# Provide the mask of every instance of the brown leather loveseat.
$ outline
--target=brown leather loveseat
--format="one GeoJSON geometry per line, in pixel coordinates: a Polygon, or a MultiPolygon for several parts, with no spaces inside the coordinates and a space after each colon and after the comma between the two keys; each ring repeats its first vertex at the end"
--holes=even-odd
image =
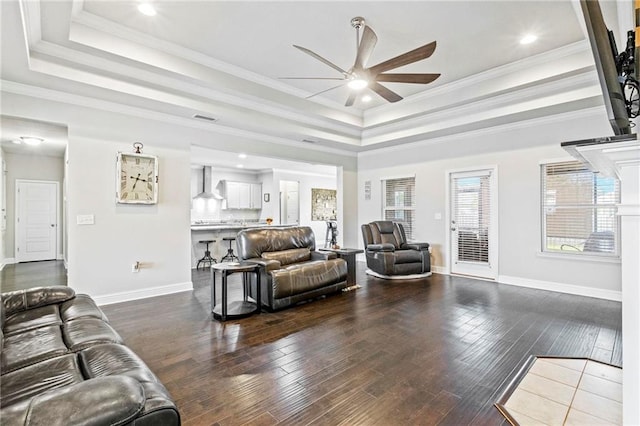
{"type": "MultiPolygon", "coordinates": [[[[335,253],[316,251],[314,233],[310,227],[267,227],[242,230],[236,237],[239,259],[262,264],[261,286],[262,290],[261,297],[263,304],[272,310],[283,308],[299,302],[337,291],[347,287],[347,265],[345,260],[337,258],[335,253]]],[[[255,295],[255,283],[251,273],[250,294],[255,295]]]]}
{"type": "Polygon", "coordinates": [[[0,306],[1,328],[0,338],[1,356],[0,399],[0,418],[3,426],[26,425],[180,425],[180,417],[176,407],[166,389],[138,356],[123,344],[122,339],[109,324],[106,317],[89,296],[76,294],[72,288],[61,286],[54,286],[2,293],[0,306]]]}

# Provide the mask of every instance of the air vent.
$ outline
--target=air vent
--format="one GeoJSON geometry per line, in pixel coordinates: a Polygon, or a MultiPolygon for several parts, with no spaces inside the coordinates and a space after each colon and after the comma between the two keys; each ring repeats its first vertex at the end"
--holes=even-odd
{"type": "Polygon", "coordinates": [[[216,118],[203,115],[199,114],[195,114],[194,116],[193,114],[193,118],[211,122],[216,122],[217,120],[216,118]]]}

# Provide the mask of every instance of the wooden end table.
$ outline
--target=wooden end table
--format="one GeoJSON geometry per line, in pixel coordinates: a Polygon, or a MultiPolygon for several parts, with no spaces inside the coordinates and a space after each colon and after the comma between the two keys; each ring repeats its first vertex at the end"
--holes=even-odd
{"type": "MultiPolygon", "coordinates": [[[[235,263],[220,263],[211,265],[211,309],[213,318],[222,321],[250,316],[255,313],[260,313],[261,309],[261,294],[260,265],[255,263],[243,262],[235,263]],[[243,300],[238,300],[228,303],[227,297],[228,295],[228,276],[241,271],[243,274],[252,273],[256,273],[256,289],[257,293],[255,302],[248,299],[246,286],[243,290],[244,295],[243,300]],[[216,284],[215,275],[216,271],[221,272],[222,278],[222,300],[220,304],[216,304],[216,284]]],[[[246,276],[243,276],[243,286],[246,282],[246,276]]]]}
{"type": "Polygon", "coordinates": [[[356,283],[356,254],[364,253],[364,250],[359,249],[345,248],[336,249],[326,248],[321,248],[320,251],[328,251],[336,253],[338,257],[344,259],[347,263],[347,282],[348,286],[342,291],[349,291],[354,290],[361,287],[356,283]]]}

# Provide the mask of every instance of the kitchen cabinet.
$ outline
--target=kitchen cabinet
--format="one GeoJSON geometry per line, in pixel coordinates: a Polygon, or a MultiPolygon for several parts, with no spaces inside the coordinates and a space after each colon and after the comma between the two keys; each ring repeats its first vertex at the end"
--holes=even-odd
{"type": "Polygon", "coordinates": [[[224,190],[226,202],[226,209],[262,209],[262,183],[253,183],[229,181],[224,181],[224,190]]]}

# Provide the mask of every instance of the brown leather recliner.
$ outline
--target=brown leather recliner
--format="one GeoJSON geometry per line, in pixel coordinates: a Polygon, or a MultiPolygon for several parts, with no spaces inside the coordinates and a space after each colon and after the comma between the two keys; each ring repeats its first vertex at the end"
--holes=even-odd
{"type": "Polygon", "coordinates": [[[419,278],[431,275],[429,244],[425,243],[407,242],[406,235],[402,224],[390,221],[376,221],[361,226],[365,249],[366,260],[368,269],[366,272],[371,275],[387,279],[398,279],[419,278]]]}
{"type": "MultiPolygon", "coordinates": [[[[261,264],[261,302],[273,311],[316,297],[339,291],[347,286],[347,265],[345,260],[337,258],[336,253],[316,251],[314,233],[310,227],[300,226],[296,227],[270,227],[247,229],[239,232],[236,238],[239,259],[246,261],[261,264]]],[[[249,294],[255,298],[256,288],[254,274],[249,274],[249,294]]]]}

